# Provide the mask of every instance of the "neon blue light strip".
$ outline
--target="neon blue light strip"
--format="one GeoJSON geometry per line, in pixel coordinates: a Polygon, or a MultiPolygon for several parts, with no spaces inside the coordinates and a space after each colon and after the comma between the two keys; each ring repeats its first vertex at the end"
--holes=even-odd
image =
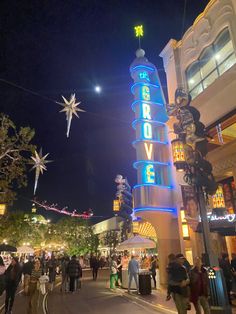
{"type": "Polygon", "coordinates": [[[149,186],[147,187],[152,186],[153,186],[166,189],[172,189],[175,187],[171,186],[167,186],[155,184],[137,184],[139,185],[135,185],[133,188],[133,189],[138,188],[145,186],[149,186]]]}
{"type": "Polygon", "coordinates": [[[143,65],[139,65],[137,66],[136,66],[130,69],[132,70],[129,71],[133,72],[139,70],[143,70],[144,69],[152,71],[156,71],[154,70],[156,69],[148,66],[143,65]]]}
{"type": "Polygon", "coordinates": [[[138,86],[144,86],[158,88],[159,90],[160,86],[152,84],[142,82],[138,82],[134,84],[133,84],[131,88],[131,91],[133,95],[134,93],[134,88],[136,88],[138,86]]]}
{"type": "Polygon", "coordinates": [[[142,119],[137,119],[132,122],[132,126],[135,130],[136,129],[135,125],[138,123],[146,123],[144,122],[150,123],[155,125],[158,124],[162,126],[166,127],[166,124],[162,122],[156,120],[142,119]]]}
{"type": "Polygon", "coordinates": [[[150,160],[140,160],[135,162],[134,161],[133,166],[136,170],[140,164],[151,164],[159,166],[170,166],[171,164],[167,162],[152,161],[150,160]]]}
{"type": "Polygon", "coordinates": [[[168,212],[172,212],[172,213],[176,211],[176,209],[174,208],[167,208],[151,207],[144,207],[140,208],[134,208],[134,212],[138,212],[151,211],[156,211],[161,212],[159,211],[168,212]]]}
{"type": "Polygon", "coordinates": [[[133,147],[134,146],[139,143],[142,142],[154,143],[158,143],[163,145],[167,145],[168,143],[169,142],[164,142],[157,140],[151,139],[153,140],[143,139],[138,139],[132,142],[133,147]]]}
{"type": "Polygon", "coordinates": [[[131,105],[132,110],[135,112],[135,107],[139,102],[148,104],[152,106],[154,105],[155,106],[159,108],[164,106],[163,104],[155,102],[142,100],[135,100],[131,105]]]}

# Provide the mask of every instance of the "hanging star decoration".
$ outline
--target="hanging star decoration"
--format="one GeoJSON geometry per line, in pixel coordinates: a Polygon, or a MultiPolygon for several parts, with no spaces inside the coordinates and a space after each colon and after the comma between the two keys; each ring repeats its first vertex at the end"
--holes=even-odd
{"type": "Polygon", "coordinates": [[[73,113],[78,119],[79,117],[79,116],[77,112],[84,112],[86,111],[79,108],[78,109],[78,105],[82,102],[76,102],[75,94],[71,94],[70,99],[71,100],[67,100],[63,95],[62,97],[64,101],[63,103],[57,102],[60,105],[64,107],[60,112],[64,112],[66,113],[67,127],[67,137],[69,137],[70,128],[71,126],[71,122],[73,117],[73,113]]]}
{"type": "Polygon", "coordinates": [[[47,171],[46,164],[46,163],[53,162],[50,160],[46,160],[46,159],[49,154],[49,153],[44,156],[42,154],[42,150],[41,148],[39,154],[35,149],[35,155],[33,156],[31,156],[33,166],[31,170],[35,169],[35,178],[34,191],[34,195],[35,195],[38,183],[38,181],[40,173],[43,174],[43,171],[47,171]]]}
{"type": "MultiPolygon", "coordinates": [[[[69,211],[67,206],[61,209],[62,208],[59,208],[57,204],[55,204],[49,205],[46,201],[40,202],[35,199],[31,201],[40,207],[43,208],[48,211],[53,211],[57,213],[72,217],[75,217],[84,219],[88,219],[93,217],[93,211],[90,207],[88,210],[89,211],[85,211],[82,213],[78,213],[76,209],[72,210],[74,211],[72,212],[69,211]]],[[[94,216],[97,217],[102,217],[100,216],[94,216]]]]}

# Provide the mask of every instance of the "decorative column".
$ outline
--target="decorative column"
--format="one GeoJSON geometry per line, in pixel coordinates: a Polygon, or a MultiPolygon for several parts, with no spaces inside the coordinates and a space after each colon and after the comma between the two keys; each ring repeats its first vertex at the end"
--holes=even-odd
{"type": "Polygon", "coordinates": [[[156,230],[158,238],[158,250],[160,266],[160,280],[163,285],[166,281],[166,266],[168,253],[176,253],[180,251],[178,224],[176,217],[176,210],[173,199],[173,188],[171,174],[171,158],[168,139],[168,132],[166,123],[168,119],[165,107],[165,102],[156,67],[145,58],[145,51],[139,48],[136,53],[136,58],[130,67],[130,72],[134,82],[131,91],[134,96],[134,101],[132,104],[132,109],[136,115],[132,125],[136,132],[136,139],[133,143],[136,153],[137,160],[134,162],[134,166],[137,171],[137,185],[133,186],[134,208],[135,214],[150,222],[156,230]]]}

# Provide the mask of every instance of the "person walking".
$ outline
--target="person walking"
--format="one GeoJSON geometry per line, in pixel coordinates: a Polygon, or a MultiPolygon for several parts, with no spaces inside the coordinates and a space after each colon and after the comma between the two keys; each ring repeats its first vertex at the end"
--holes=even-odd
{"type": "Polygon", "coordinates": [[[67,288],[68,278],[67,269],[69,261],[69,258],[70,257],[66,256],[62,258],[61,263],[61,286],[60,291],[63,292],[67,292],[67,288]]]}
{"type": "Polygon", "coordinates": [[[119,255],[117,261],[117,283],[120,287],[122,284],[122,260],[121,255],[119,255]]]}
{"type": "Polygon", "coordinates": [[[48,275],[49,277],[50,291],[52,291],[54,287],[54,284],[56,279],[56,275],[57,261],[54,255],[52,255],[47,264],[48,275]]]}
{"type": "Polygon", "coordinates": [[[6,268],[2,257],[0,255],[0,296],[2,295],[5,289],[5,274],[6,268]]]}
{"type": "Polygon", "coordinates": [[[183,265],[185,261],[185,257],[181,253],[176,255],[176,260],[172,262],[169,266],[168,271],[168,287],[169,291],[171,294],[175,303],[178,313],[179,314],[187,314],[187,310],[191,309],[190,308],[189,300],[190,292],[189,283],[190,283],[186,269],[183,265]]]}
{"type": "Polygon", "coordinates": [[[10,264],[5,273],[5,280],[6,285],[5,288],[6,292],[5,303],[5,314],[9,314],[13,312],[12,311],[15,296],[18,285],[21,279],[21,270],[18,259],[17,257],[13,257],[10,264]]]}
{"type": "Polygon", "coordinates": [[[40,261],[38,257],[34,262],[29,281],[29,288],[28,290],[29,294],[29,298],[27,314],[37,314],[39,311],[39,301],[40,291],[38,285],[39,287],[39,278],[41,277],[43,269],[42,271],[42,269],[40,261]]]}
{"type": "Polygon", "coordinates": [[[196,309],[196,314],[201,314],[201,307],[203,308],[204,314],[210,314],[210,308],[208,300],[209,294],[209,282],[207,272],[205,268],[203,266],[201,259],[197,256],[194,261],[194,266],[190,271],[190,300],[194,305],[195,311],[196,309]]]}
{"type": "Polygon", "coordinates": [[[76,255],[73,255],[71,259],[68,264],[67,269],[67,273],[70,280],[69,285],[69,291],[73,293],[74,291],[75,293],[75,285],[76,279],[81,277],[82,275],[82,269],[79,263],[76,259],[76,255]]]}
{"type": "Polygon", "coordinates": [[[134,279],[136,286],[138,292],[139,290],[138,278],[139,268],[139,264],[134,255],[132,255],[131,259],[128,264],[128,274],[129,278],[128,287],[128,293],[130,293],[131,284],[133,279],[134,279]]]}
{"type": "Polygon", "coordinates": [[[175,254],[171,253],[168,256],[168,262],[167,269],[166,269],[168,277],[168,281],[167,292],[166,301],[169,301],[171,298],[171,287],[169,283],[170,279],[169,279],[171,272],[172,264],[175,263],[176,263],[176,258],[175,254]]]}
{"type": "Polygon", "coordinates": [[[31,257],[29,257],[29,259],[24,265],[23,263],[22,272],[24,276],[23,282],[24,294],[27,295],[28,295],[29,287],[30,275],[31,277],[32,270],[34,266],[33,258],[31,257]]]}
{"type": "Polygon", "coordinates": [[[231,306],[232,304],[230,293],[232,289],[232,285],[233,275],[232,269],[229,261],[229,257],[227,253],[223,253],[222,256],[222,257],[219,261],[219,265],[223,272],[223,273],[225,280],[228,297],[229,303],[231,306]]]}
{"type": "Polygon", "coordinates": [[[92,273],[93,279],[94,280],[96,281],[98,273],[99,265],[99,259],[95,256],[93,254],[90,260],[90,268],[92,269],[92,273]]]}
{"type": "Polygon", "coordinates": [[[152,256],[151,261],[150,271],[152,276],[152,278],[154,282],[154,287],[156,290],[156,270],[158,267],[158,263],[157,258],[156,256],[152,256]]]}
{"type": "Polygon", "coordinates": [[[114,289],[116,288],[116,284],[118,279],[117,271],[118,273],[118,268],[116,256],[113,256],[111,260],[110,271],[110,289],[114,289]]]}

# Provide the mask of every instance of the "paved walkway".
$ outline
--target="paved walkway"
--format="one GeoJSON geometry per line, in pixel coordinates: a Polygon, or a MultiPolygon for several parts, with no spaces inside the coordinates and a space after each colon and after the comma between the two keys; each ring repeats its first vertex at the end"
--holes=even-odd
{"type": "MultiPolygon", "coordinates": [[[[164,313],[177,314],[173,300],[167,301],[165,300],[166,292],[159,290],[153,290],[151,295],[141,296],[134,292],[129,295],[126,290],[118,288],[114,291],[109,290],[109,273],[107,270],[99,271],[98,281],[94,281],[92,280],[90,271],[83,271],[82,289],[73,294],[69,293],[61,293],[58,284],[54,291],[48,294],[48,310],[47,314],[108,314],[157,314],[164,313]]],[[[17,294],[13,310],[13,314],[27,314],[27,308],[28,298],[21,294],[17,294]]],[[[0,313],[1,311],[1,306],[4,302],[4,296],[0,296],[0,313]]],[[[192,310],[187,312],[190,314],[194,314],[195,312],[192,306],[192,310]]],[[[40,310],[40,314],[46,314],[41,307],[40,310]]],[[[236,314],[236,310],[234,307],[232,313],[236,314]]]]}
{"type": "Polygon", "coordinates": [[[59,288],[56,288],[54,292],[49,295],[48,300],[48,310],[49,314],[113,314],[161,314],[161,312],[148,305],[129,297],[124,296],[122,292],[118,290],[114,292],[109,289],[108,280],[108,276],[104,276],[104,271],[100,278],[94,282],[90,276],[82,280],[82,288],[77,292],[73,293],[61,293],[59,288]]]}

